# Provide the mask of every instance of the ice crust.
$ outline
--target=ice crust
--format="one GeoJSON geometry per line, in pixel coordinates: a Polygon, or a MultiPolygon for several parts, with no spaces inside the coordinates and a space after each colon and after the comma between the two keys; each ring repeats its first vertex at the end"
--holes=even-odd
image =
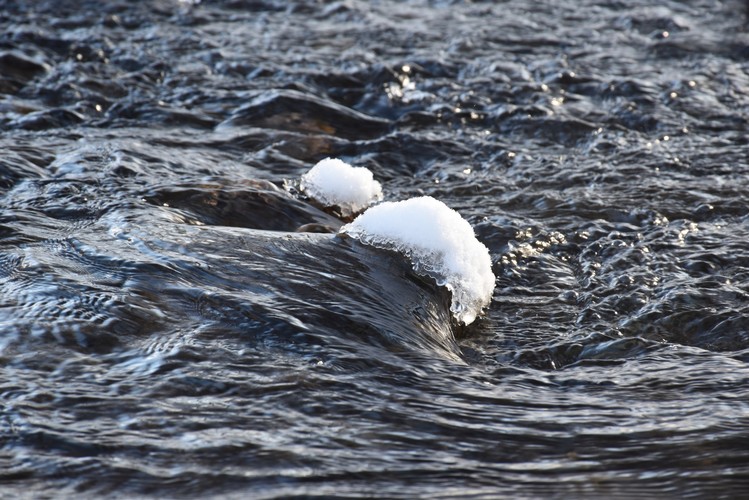
{"type": "Polygon", "coordinates": [[[434,278],[440,286],[448,288],[452,294],[451,311],[456,319],[466,324],[471,324],[491,300],[495,282],[488,249],[476,239],[472,226],[457,212],[440,201],[428,196],[394,202],[385,202],[370,208],[353,221],[340,229],[340,233],[346,234],[366,244],[403,253],[410,259],[416,272],[434,278]]]}
{"type": "Polygon", "coordinates": [[[380,183],[374,180],[372,172],[368,169],[363,167],[354,167],[339,159],[327,158],[317,163],[314,167],[301,177],[300,190],[327,207],[339,206],[342,216],[346,217],[356,214],[373,203],[382,199],[382,191],[380,183]]]}

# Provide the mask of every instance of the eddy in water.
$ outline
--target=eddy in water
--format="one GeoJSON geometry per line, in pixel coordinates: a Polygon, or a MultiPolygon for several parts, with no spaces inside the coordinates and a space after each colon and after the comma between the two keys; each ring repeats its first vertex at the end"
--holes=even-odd
{"type": "MultiPolygon", "coordinates": [[[[430,197],[373,205],[338,231],[340,221],[265,182],[237,186],[205,185],[194,188],[162,187],[144,195],[144,202],[108,212],[91,224],[80,228],[52,255],[48,243],[23,247],[25,261],[39,264],[29,271],[48,278],[50,288],[67,281],[90,283],[94,276],[105,276],[108,283],[117,283],[117,296],[77,303],[78,310],[91,307],[90,315],[102,314],[101,307],[119,309],[105,314],[124,319],[117,324],[112,348],[172,329],[170,325],[215,323],[223,328],[254,332],[253,341],[287,351],[324,354],[323,345],[353,343],[357,352],[365,344],[374,344],[396,352],[406,348],[461,359],[453,328],[472,322],[491,299],[494,282],[488,250],[475,239],[471,226],[456,212],[430,197]],[[328,227],[337,235],[295,231],[310,223],[328,227]],[[254,227],[243,227],[243,221],[253,221],[254,227]],[[67,268],[77,272],[60,277],[67,268]],[[56,267],[46,266],[52,258],[56,267]]],[[[356,170],[340,161],[324,160],[305,176],[305,194],[320,196],[319,206],[335,203],[337,210],[362,210],[382,197],[381,187],[368,171],[356,170]],[[323,172],[332,165],[337,173],[330,177],[323,172]],[[356,195],[354,199],[344,197],[347,192],[356,195]]],[[[66,342],[84,347],[103,344],[74,331],[66,342]]],[[[38,320],[31,314],[27,319],[30,323],[38,320]]]]}

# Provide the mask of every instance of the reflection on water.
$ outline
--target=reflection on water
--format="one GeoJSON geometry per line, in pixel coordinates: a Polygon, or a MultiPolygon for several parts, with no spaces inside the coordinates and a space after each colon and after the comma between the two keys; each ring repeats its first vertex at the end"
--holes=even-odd
{"type": "Polygon", "coordinates": [[[370,2],[160,1],[142,3],[6,2],[0,14],[0,421],[0,490],[11,496],[194,496],[569,497],[735,497],[748,489],[749,287],[746,136],[747,79],[744,10],[740,2],[533,3],[370,2]],[[497,285],[486,317],[465,328],[450,320],[450,294],[412,272],[404,257],[331,234],[342,222],[282,188],[327,156],[372,169],[390,201],[429,194],[461,212],[490,251],[497,285]]]}

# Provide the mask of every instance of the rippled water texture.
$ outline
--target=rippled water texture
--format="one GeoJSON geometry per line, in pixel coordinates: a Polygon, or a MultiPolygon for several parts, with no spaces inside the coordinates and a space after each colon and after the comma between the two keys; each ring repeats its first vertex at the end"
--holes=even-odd
{"type": "Polygon", "coordinates": [[[0,1],[0,491],[3,497],[120,496],[331,497],[566,497],[736,498],[749,491],[749,132],[749,42],[745,5],[737,1],[534,2],[196,1],[0,1]],[[285,188],[325,156],[372,169],[390,201],[429,194],[461,212],[490,250],[498,287],[484,318],[465,328],[450,320],[448,293],[413,273],[404,258],[333,234],[343,222],[285,188]]]}

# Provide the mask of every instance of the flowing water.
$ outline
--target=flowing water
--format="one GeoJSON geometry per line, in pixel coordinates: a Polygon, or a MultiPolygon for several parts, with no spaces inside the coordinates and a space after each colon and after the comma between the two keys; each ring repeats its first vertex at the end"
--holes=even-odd
{"type": "Polygon", "coordinates": [[[735,498],[749,490],[749,40],[746,5],[732,0],[531,2],[243,0],[0,1],[0,491],[3,497],[278,497],[497,498],[580,497],[735,498]],[[406,258],[330,234],[343,224],[287,187],[325,156],[372,169],[390,201],[429,194],[461,212],[491,253],[497,288],[484,317],[465,328],[451,320],[449,293],[411,271],[406,258]]]}

